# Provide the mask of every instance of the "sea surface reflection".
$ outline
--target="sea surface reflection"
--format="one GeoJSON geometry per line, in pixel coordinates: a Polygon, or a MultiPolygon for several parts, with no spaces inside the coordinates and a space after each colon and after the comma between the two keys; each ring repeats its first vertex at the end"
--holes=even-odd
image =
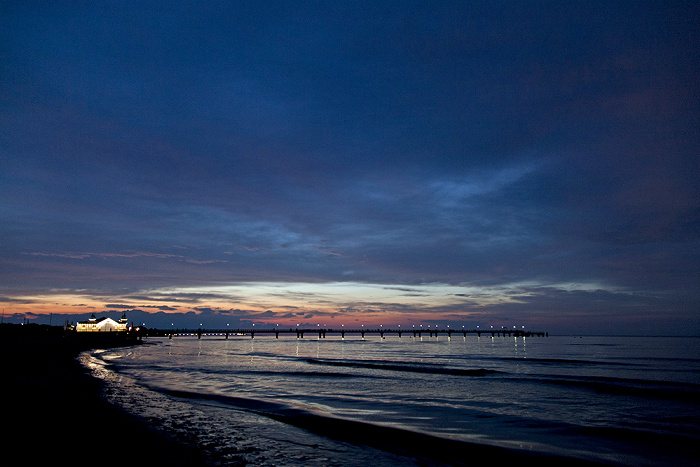
{"type": "MultiPolygon", "coordinates": [[[[343,419],[375,427],[397,428],[447,439],[623,464],[688,461],[693,444],[700,440],[700,369],[699,340],[694,338],[530,337],[462,337],[339,339],[297,339],[290,337],[258,336],[254,338],[188,337],[150,341],[153,345],[103,352],[98,357],[110,364],[112,369],[136,386],[203,411],[219,411],[219,431],[229,418],[252,414],[293,424],[292,418],[343,419]]],[[[152,416],[160,417],[156,404],[152,416]]]]}

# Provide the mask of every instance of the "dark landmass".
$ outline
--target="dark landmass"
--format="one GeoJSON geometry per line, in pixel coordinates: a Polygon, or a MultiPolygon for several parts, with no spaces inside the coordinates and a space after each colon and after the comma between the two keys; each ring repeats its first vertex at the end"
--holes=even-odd
{"type": "Polygon", "coordinates": [[[73,466],[138,466],[142,465],[203,466],[215,463],[194,446],[184,445],[157,432],[142,420],[119,409],[103,399],[101,382],[92,376],[76,359],[80,352],[96,348],[135,345],[135,341],[107,336],[89,336],[65,333],[61,327],[2,324],[0,328],[0,369],[2,376],[0,391],[3,457],[11,462],[2,465],[57,465],[61,463],[73,466]]]}

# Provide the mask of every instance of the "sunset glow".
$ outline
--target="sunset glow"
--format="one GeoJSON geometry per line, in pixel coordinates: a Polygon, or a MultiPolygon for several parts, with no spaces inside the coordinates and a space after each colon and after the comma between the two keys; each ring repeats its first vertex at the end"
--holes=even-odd
{"type": "Polygon", "coordinates": [[[344,324],[537,325],[559,333],[694,334],[700,332],[700,118],[697,10],[693,3],[595,4],[534,3],[503,6],[484,2],[362,2],[276,3],[264,8],[247,2],[178,6],[156,1],[146,5],[12,3],[3,9],[0,131],[0,299],[4,322],[59,324],[97,314],[122,315],[154,327],[211,325],[344,324]]]}

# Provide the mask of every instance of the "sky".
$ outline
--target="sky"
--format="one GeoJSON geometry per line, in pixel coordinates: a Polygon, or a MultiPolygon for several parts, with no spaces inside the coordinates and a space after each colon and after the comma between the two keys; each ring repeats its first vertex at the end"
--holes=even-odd
{"type": "Polygon", "coordinates": [[[514,326],[565,334],[700,334],[700,6],[698,2],[424,1],[242,1],[40,2],[0,1],[0,304],[3,323],[63,324],[95,316],[126,317],[153,328],[281,326],[514,326]]]}

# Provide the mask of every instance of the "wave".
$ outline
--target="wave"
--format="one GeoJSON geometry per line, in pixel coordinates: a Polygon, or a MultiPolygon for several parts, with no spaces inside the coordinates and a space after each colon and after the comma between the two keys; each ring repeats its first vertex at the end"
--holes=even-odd
{"type": "MultiPolygon", "coordinates": [[[[538,384],[556,385],[593,391],[602,394],[622,396],[641,397],[652,399],[677,400],[695,403],[700,400],[700,385],[689,383],[678,383],[654,380],[580,375],[570,376],[552,373],[531,374],[527,375],[483,368],[454,368],[426,362],[416,363],[391,361],[341,360],[313,358],[304,358],[305,362],[311,365],[339,368],[358,369],[471,377],[480,377],[495,375],[513,381],[520,381],[538,384]]],[[[157,365],[144,365],[139,368],[151,373],[190,373],[233,377],[245,375],[300,378],[331,378],[335,379],[374,378],[383,378],[381,374],[333,371],[294,370],[286,371],[241,368],[233,369],[211,368],[180,368],[157,365]]],[[[113,369],[120,372],[118,367],[113,369]]]]}
{"type": "Polygon", "coordinates": [[[570,428],[569,431],[578,435],[583,435],[587,437],[593,437],[609,439],[624,442],[629,441],[640,442],[649,445],[660,445],[662,444],[673,445],[677,448],[681,446],[696,447],[698,442],[697,438],[676,433],[661,433],[650,430],[632,429],[616,427],[594,426],[580,426],[570,428]]]}
{"type": "MultiPolygon", "coordinates": [[[[197,368],[183,368],[160,365],[140,365],[138,370],[153,374],[163,373],[164,374],[194,374],[224,376],[234,377],[244,375],[283,377],[320,378],[371,378],[371,375],[365,375],[337,372],[309,371],[304,371],[300,370],[294,371],[254,370],[248,369],[243,369],[197,368]]],[[[123,372],[124,369],[114,366],[110,368],[116,372],[123,372]]]]}
{"type": "Polygon", "coordinates": [[[496,459],[503,463],[510,462],[521,462],[531,460],[544,467],[564,465],[583,466],[603,465],[603,463],[592,458],[588,459],[564,456],[554,453],[520,449],[437,437],[432,435],[390,426],[382,425],[318,414],[278,402],[256,399],[180,390],[152,388],[170,396],[190,400],[200,400],[251,412],[297,427],[322,436],[353,444],[369,446],[416,460],[418,465],[440,465],[435,462],[456,466],[474,465],[492,461],[496,459]]]}
{"type": "MultiPolygon", "coordinates": [[[[521,363],[552,364],[577,365],[613,366],[620,367],[634,367],[648,362],[648,358],[644,357],[626,357],[627,362],[619,361],[610,361],[590,360],[559,358],[542,358],[520,357],[501,357],[496,360],[503,361],[513,361],[521,363]]],[[[692,358],[685,358],[655,357],[655,362],[666,362],[673,363],[677,367],[684,363],[683,372],[696,372],[700,371],[698,364],[700,360],[692,358]]]]}
{"type": "Polygon", "coordinates": [[[490,374],[501,373],[495,370],[481,368],[477,369],[465,369],[444,367],[435,365],[419,365],[408,363],[375,362],[346,360],[333,360],[309,358],[305,360],[308,364],[325,365],[339,367],[359,368],[379,370],[408,372],[432,374],[438,374],[464,376],[484,376],[490,374]]]}
{"type": "Polygon", "coordinates": [[[558,375],[532,375],[521,379],[540,383],[582,388],[592,390],[598,393],[605,394],[669,400],[679,400],[697,403],[700,399],[700,385],[675,383],[652,380],[618,378],[608,377],[587,377],[583,376],[569,377],[558,375]]]}
{"type": "Polygon", "coordinates": [[[630,364],[615,362],[605,362],[589,360],[568,359],[556,358],[540,358],[518,357],[503,357],[498,359],[502,361],[514,361],[526,363],[537,363],[548,364],[552,363],[557,364],[591,365],[613,365],[617,366],[622,365],[628,365],[630,364]]]}

